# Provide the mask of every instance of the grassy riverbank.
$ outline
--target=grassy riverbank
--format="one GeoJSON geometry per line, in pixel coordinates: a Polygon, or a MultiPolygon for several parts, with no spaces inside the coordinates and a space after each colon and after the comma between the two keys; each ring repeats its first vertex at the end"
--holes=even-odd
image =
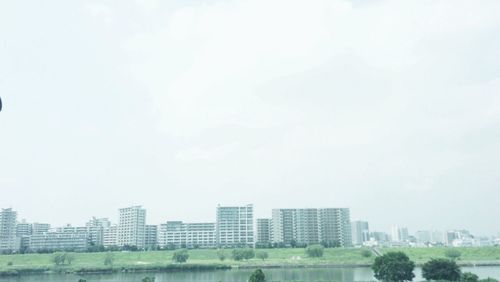
{"type": "MultiPolygon", "coordinates": [[[[159,271],[204,270],[235,267],[263,267],[300,266],[304,267],[323,266],[369,266],[373,261],[375,256],[367,257],[363,256],[361,249],[325,249],[324,256],[320,258],[311,258],[306,255],[304,249],[299,248],[295,249],[257,249],[256,253],[263,251],[268,252],[268,258],[264,260],[256,258],[245,261],[236,261],[231,258],[231,249],[225,250],[226,258],[223,262],[218,259],[217,250],[190,250],[188,262],[184,264],[174,264],[171,259],[174,251],[128,252],[115,252],[112,266],[104,266],[106,253],[73,253],[74,259],[70,265],[60,266],[55,266],[52,260],[53,254],[40,254],[6,255],[0,256],[0,273],[14,272],[23,273],[58,272],[67,272],[72,273],[83,272],[132,271],[159,271]]],[[[500,248],[496,247],[489,248],[457,248],[462,254],[458,261],[462,264],[486,262],[491,263],[500,263],[500,248]]],[[[418,263],[422,263],[432,258],[445,257],[445,248],[384,248],[379,250],[383,253],[390,251],[402,251],[408,254],[410,258],[418,263]]]]}
{"type": "MultiPolygon", "coordinates": [[[[491,263],[500,264],[500,247],[465,247],[463,248],[453,248],[453,250],[459,251],[461,255],[456,261],[460,264],[473,264],[482,263],[486,264],[491,263]]],[[[451,248],[441,247],[439,248],[389,248],[379,249],[383,253],[391,251],[401,251],[407,254],[410,258],[418,264],[424,263],[432,258],[441,258],[445,257],[445,252],[451,248]]]]}

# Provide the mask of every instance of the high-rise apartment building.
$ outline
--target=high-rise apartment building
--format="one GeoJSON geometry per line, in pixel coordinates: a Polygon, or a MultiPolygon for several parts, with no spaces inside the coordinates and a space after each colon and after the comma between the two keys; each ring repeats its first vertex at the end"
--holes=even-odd
{"type": "Polygon", "coordinates": [[[117,243],[119,247],[128,246],[135,246],[140,249],[145,248],[146,216],[146,210],[139,206],[131,206],[133,207],[123,208],[119,210],[119,219],[117,239],[117,243]]]}
{"type": "Polygon", "coordinates": [[[157,245],[158,247],[158,225],[146,225],[145,234],[145,247],[148,248],[155,248],[157,245]]]}
{"type": "Polygon", "coordinates": [[[223,207],[219,205],[216,211],[216,231],[217,245],[220,247],[236,247],[243,246],[254,247],[254,235],[253,212],[253,205],[249,205],[243,206],[223,207]]]}
{"type": "Polygon", "coordinates": [[[271,219],[267,218],[258,218],[256,222],[257,227],[256,238],[256,244],[262,246],[266,246],[272,243],[271,237],[272,231],[272,223],[271,219]]]}
{"type": "Polygon", "coordinates": [[[12,251],[17,250],[18,246],[16,238],[16,228],[17,212],[10,208],[0,210],[0,251],[12,251]]]}
{"type": "Polygon", "coordinates": [[[86,223],[86,228],[88,233],[89,239],[89,243],[94,246],[99,246],[104,245],[104,231],[105,229],[110,227],[111,223],[108,218],[96,218],[94,217],[86,223]]]}
{"type": "Polygon", "coordinates": [[[338,245],[346,247],[351,245],[351,234],[349,209],[339,208],[325,208],[321,209],[274,209],[272,212],[272,242],[282,244],[286,246],[290,246],[295,244],[304,245],[322,243],[328,245],[334,246],[338,245]]]}
{"type": "Polygon", "coordinates": [[[318,210],[319,216],[319,228],[320,242],[329,246],[337,246],[348,247],[352,245],[351,231],[350,216],[350,210],[347,208],[323,208],[318,210]]]}
{"type": "Polygon", "coordinates": [[[369,225],[367,221],[352,221],[351,224],[352,237],[352,241],[353,245],[357,246],[361,246],[365,242],[369,241],[370,239],[369,225]]]}

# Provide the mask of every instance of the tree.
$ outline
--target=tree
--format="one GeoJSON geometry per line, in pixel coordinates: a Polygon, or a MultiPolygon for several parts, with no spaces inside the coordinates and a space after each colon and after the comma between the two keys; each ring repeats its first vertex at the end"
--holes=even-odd
{"type": "Polygon", "coordinates": [[[186,249],[182,249],[182,250],[175,251],[173,255],[172,260],[178,263],[183,263],[187,261],[189,257],[188,251],[186,249]]]}
{"type": "Polygon", "coordinates": [[[142,280],[142,282],[154,282],[155,280],[155,278],[153,277],[146,276],[148,277],[144,277],[142,280]]]}
{"type": "Polygon", "coordinates": [[[455,261],[447,259],[432,259],[425,263],[422,268],[422,276],[427,280],[436,280],[455,281],[459,281],[461,276],[460,268],[455,261]]]}
{"type": "Polygon", "coordinates": [[[71,265],[75,258],[75,257],[73,253],[65,253],[65,262],[69,265],[71,265]]]}
{"type": "Polygon", "coordinates": [[[479,280],[479,282],[500,282],[496,279],[492,278],[488,277],[489,278],[479,280]]]}
{"type": "Polygon", "coordinates": [[[242,259],[248,260],[255,257],[255,253],[253,249],[247,248],[241,249],[243,248],[238,248],[240,249],[233,249],[232,254],[233,259],[237,261],[244,260],[242,259]]]}
{"type": "Polygon", "coordinates": [[[462,274],[461,277],[460,281],[463,282],[477,282],[479,281],[479,277],[475,274],[470,272],[466,272],[462,274]]]}
{"type": "Polygon", "coordinates": [[[445,251],[445,256],[450,259],[455,260],[459,258],[461,256],[461,252],[457,250],[453,249],[449,249],[445,251]]]}
{"type": "Polygon", "coordinates": [[[58,266],[66,264],[71,265],[75,258],[73,254],[64,252],[56,252],[58,253],[54,253],[52,257],[52,262],[56,265],[58,266]]]}
{"type": "Polygon", "coordinates": [[[415,276],[413,272],[415,267],[415,263],[409,259],[405,253],[401,252],[389,252],[385,254],[376,258],[372,268],[374,272],[374,276],[379,280],[386,281],[411,281],[415,276]]]}
{"type": "Polygon", "coordinates": [[[104,260],[104,265],[107,266],[112,266],[114,261],[114,254],[110,252],[109,252],[107,253],[106,254],[104,260]]]}
{"type": "Polygon", "coordinates": [[[309,257],[316,257],[314,258],[322,257],[324,253],[324,247],[321,245],[311,245],[306,248],[306,252],[309,257]]]}
{"type": "Polygon", "coordinates": [[[57,266],[62,265],[64,262],[65,258],[65,254],[60,252],[59,252],[52,254],[52,262],[57,266]]]}
{"type": "Polygon", "coordinates": [[[265,275],[261,269],[256,269],[251,275],[248,281],[251,282],[264,282],[265,280],[265,275]]]}
{"type": "Polygon", "coordinates": [[[367,249],[363,249],[362,251],[361,249],[361,254],[362,256],[367,258],[372,256],[372,252],[371,251],[367,249]]]}
{"type": "Polygon", "coordinates": [[[221,249],[217,251],[217,255],[220,261],[224,261],[226,259],[226,255],[224,251],[224,250],[221,249]]]}
{"type": "Polygon", "coordinates": [[[257,257],[263,260],[264,260],[268,258],[268,253],[264,251],[260,251],[257,253],[257,257]]]}

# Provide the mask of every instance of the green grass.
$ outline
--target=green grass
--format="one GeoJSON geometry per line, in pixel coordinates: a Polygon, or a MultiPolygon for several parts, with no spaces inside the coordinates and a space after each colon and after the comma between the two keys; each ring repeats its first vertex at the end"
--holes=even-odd
{"type": "MultiPolygon", "coordinates": [[[[205,250],[201,249],[189,250],[189,258],[187,263],[180,266],[172,262],[173,251],[127,252],[114,252],[114,260],[112,268],[105,266],[103,261],[107,253],[74,253],[74,260],[71,266],[56,267],[51,260],[53,254],[0,255],[0,272],[36,270],[41,271],[63,271],[76,272],[80,270],[84,271],[93,269],[97,271],[108,270],[120,271],[124,269],[134,270],[160,268],[164,270],[175,270],[172,268],[185,268],[190,269],[200,267],[214,268],[223,266],[242,267],[291,266],[338,265],[371,265],[375,257],[363,257],[361,249],[325,249],[324,256],[320,258],[310,258],[305,254],[305,250],[301,248],[294,249],[256,249],[256,252],[265,251],[270,255],[265,261],[257,258],[246,261],[234,261],[231,257],[231,249],[225,249],[227,259],[223,261],[218,260],[217,250],[205,250]],[[13,265],[8,265],[10,261],[13,265]]],[[[500,247],[485,247],[483,248],[455,248],[462,253],[458,263],[500,262],[500,247]]],[[[403,251],[413,260],[420,264],[432,258],[445,257],[445,248],[383,248],[379,250],[384,253],[390,251],[403,251]]]]}
{"type": "MultiPolygon", "coordinates": [[[[361,255],[361,250],[357,249],[326,249],[323,258],[308,258],[303,248],[295,249],[257,249],[256,252],[265,251],[270,255],[266,260],[256,258],[245,261],[236,261],[231,258],[231,249],[224,250],[227,258],[223,261],[218,260],[217,250],[211,250],[201,249],[189,250],[189,257],[187,265],[217,265],[242,266],[261,266],[284,265],[311,265],[334,264],[342,265],[357,264],[368,264],[372,263],[373,258],[366,258],[361,255]]],[[[65,269],[73,271],[84,268],[105,268],[104,261],[106,253],[74,253],[74,261],[70,266],[56,267],[51,260],[53,256],[52,254],[32,254],[4,255],[0,256],[0,271],[20,269],[48,269],[52,270],[65,269]],[[10,261],[12,265],[7,265],[10,261]]],[[[149,252],[114,252],[114,257],[113,268],[117,269],[122,268],[161,267],[167,266],[172,264],[172,259],[173,251],[151,251],[149,252]]]]}

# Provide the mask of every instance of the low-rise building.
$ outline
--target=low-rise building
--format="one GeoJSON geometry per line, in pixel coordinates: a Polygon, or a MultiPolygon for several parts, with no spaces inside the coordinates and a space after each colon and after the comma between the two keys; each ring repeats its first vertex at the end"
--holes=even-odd
{"type": "Polygon", "coordinates": [[[33,251],[46,250],[62,250],[83,251],[87,250],[89,244],[88,237],[88,233],[86,232],[86,228],[66,226],[59,228],[53,229],[47,232],[34,234],[31,237],[29,244],[29,249],[33,251]]]}
{"type": "Polygon", "coordinates": [[[184,223],[181,221],[169,221],[165,224],[161,224],[158,236],[159,246],[164,248],[168,248],[172,249],[177,248],[212,248],[216,247],[216,230],[215,223],[184,223]]]}

